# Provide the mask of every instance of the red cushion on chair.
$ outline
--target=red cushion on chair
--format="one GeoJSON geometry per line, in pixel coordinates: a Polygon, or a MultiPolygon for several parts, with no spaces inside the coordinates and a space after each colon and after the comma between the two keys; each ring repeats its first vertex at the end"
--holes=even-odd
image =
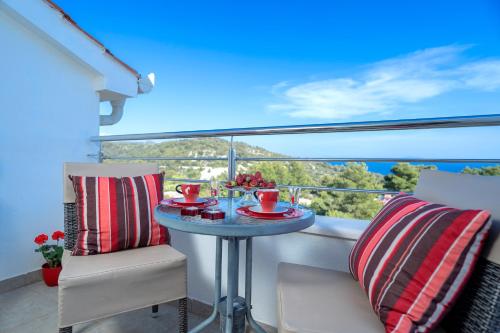
{"type": "Polygon", "coordinates": [[[163,174],[150,174],[142,176],[117,178],[113,177],[70,176],[75,190],[78,219],[78,234],[77,241],[73,250],[73,255],[90,255],[113,252],[125,249],[165,244],[169,242],[168,230],[156,222],[153,215],[154,209],[163,198],[163,174]]]}
{"type": "Polygon", "coordinates": [[[349,256],[350,271],[367,295],[373,308],[385,326],[387,332],[403,333],[412,332],[429,332],[437,326],[440,320],[456,299],[472,271],[491,224],[488,212],[480,210],[460,210],[437,204],[430,203],[404,194],[397,196],[388,202],[377,215],[356,243],[349,256]]]}

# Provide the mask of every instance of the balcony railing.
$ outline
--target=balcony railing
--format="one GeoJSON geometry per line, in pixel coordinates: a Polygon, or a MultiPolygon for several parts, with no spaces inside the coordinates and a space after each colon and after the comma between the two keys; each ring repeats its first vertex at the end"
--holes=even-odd
{"type": "MultiPolygon", "coordinates": [[[[238,128],[191,131],[167,132],[140,134],[114,135],[93,137],[92,141],[100,143],[105,142],[178,139],[218,137],[228,137],[230,143],[227,156],[219,157],[208,156],[204,157],[172,156],[108,156],[101,153],[96,157],[101,161],[106,160],[138,160],[161,161],[227,161],[228,167],[228,179],[234,179],[238,162],[255,162],[264,161],[287,162],[297,161],[326,163],[331,162],[404,162],[433,163],[500,163],[500,159],[455,159],[445,158],[441,159],[431,158],[348,158],[334,157],[330,158],[318,157],[239,157],[234,147],[233,141],[234,137],[245,136],[279,135],[288,134],[344,133],[349,132],[384,131],[393,131],[473,127],[494,126],[500,126],[500,114],[484,115],[394,120],[301,125],[262,127],[238,128]]],[[[323,191],[356,192],[379,194],[397,194],[398,192],[385,190],[342,188],[311,186],[307,184],[293,184],[306,190],[323,191]]],[[[195,179],[166,178],[167,181],[207,182],[206,180],[195,179]]],[[[290,185],[278,184],[278,188],[290,185]]]]}

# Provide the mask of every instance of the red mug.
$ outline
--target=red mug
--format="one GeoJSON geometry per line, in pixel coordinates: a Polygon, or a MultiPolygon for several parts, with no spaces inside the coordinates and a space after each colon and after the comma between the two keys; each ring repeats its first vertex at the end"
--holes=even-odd
{"type": "Polygon", "coordinates": [[[264,212],[273,212],[277,204],[279,196],[279,190],[277,189],[261,189],[256,192],[257,196],[258,199],[261,205],[263,213],[264,212]]]}
{"type": "Polygon", "coordinates": [[[180,184],[176,186],[175,190],[179,193],[183,195],[187,203],[192,203],[196,202],[199,196],[200,190],[200,184],[180,184]],[[181,190],[178,190],[180,186],[181,190]]]}

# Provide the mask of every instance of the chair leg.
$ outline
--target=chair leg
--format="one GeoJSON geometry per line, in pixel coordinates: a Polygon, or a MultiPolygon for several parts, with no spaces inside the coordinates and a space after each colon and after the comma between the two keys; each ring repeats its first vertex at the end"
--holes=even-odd
{"type": "Polygon", "coordinates": [[[178,301],[178,311],[179,329],[179,333],[187,333],[188,327],[187,306],[187,298],[183,298],[178,301]]]}
{"type": "Polygon", "coordinates": [[[59,328],[59,333],[72,333],[72,326],[68,326],[70,327],[59,328]]]}
{"type": "Polygon", "coordinates": [[[152,317],[155,318],[158,316],[159,306],[160,305],[153,305],[152,308],[152,317]]]}

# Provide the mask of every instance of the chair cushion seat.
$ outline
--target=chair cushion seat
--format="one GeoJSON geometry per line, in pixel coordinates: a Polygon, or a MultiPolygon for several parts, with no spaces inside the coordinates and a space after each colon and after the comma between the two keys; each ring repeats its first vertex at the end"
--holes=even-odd
{"type": "MultiPolygon", "coordinates": [[[[278,270],[278,283],[277,287],[278,299],[278,333],[385,333],[384,326],[373,311],[366,296],[353,279],[350,274],[338,271],[280,262],[278,270]]],[[[438,326],[432,333],[446,333],[442,328],[438,326]]]]}
{"type": "Polygon", "coordinates": [[[59,278],[59,293],[60,327],[70,326],[79,323],[109,316],[115,314],[186,297],[186,256],[167,245],[154,246],[91,256],[72,256],[70,251],[65,251],[62,262],[63,268],[59,278]]]}
{"type": "Polygon", "coordinates": [[[280,263],[278,274],[278,325],[280,333],[318,333],[322,332],[335,333],[384,333],[384,327],[373,311],[367,298],[357,284],[348,273],[294,264],[280,263]]]}

